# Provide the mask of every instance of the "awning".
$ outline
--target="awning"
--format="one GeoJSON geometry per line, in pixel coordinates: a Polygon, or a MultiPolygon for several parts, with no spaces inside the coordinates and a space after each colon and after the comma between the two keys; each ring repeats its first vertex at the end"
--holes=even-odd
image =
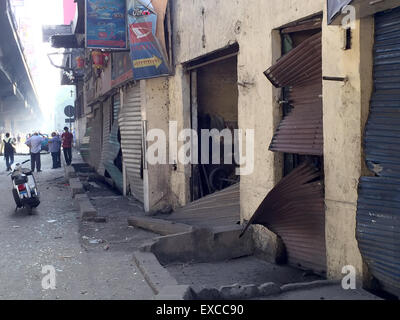
{"type": "Polygon", "coordinates": [[[328,8],[328,24],[331,24],[336,16],[338,16],[341,12],[343,8],[351,3],[352,3],[353,0],[327,0],[328,2],[327,6],[328,8]]]}
{"type": "Polygon", "coordinates": [[[305,155],[312,155],[323,156],[323,125],[322,102],[322,66],[321,43],[321,32],[306,40],[297,47],[284,56],[274,65],[265,72],[266,77],[277,87],[286,87],[289,91],[289,104],[294,108],[281,122],[278,127],[272,140],[270,147],[271,151],[305,155]]]}
{"type": "Polygon", "coordinates": [[[342,15],[342,9],[347,5],[354,6],[356,15],[356,19],[364,18],[368,16],[374,15],[375,13],[382,12],[386,10],[393,9],[400,6],[399,0],[370,1],[364,0],[327,0],[328,8],[328,24],[332,24],[336,25],[342,23],[342,19],[349,13],[345,11],[342,15]]]}
{"type": "Polygon", "coordinates": [[[79,48],[84,47],[79,45],[76,36],[73,34],[66,34],[62,35],[55,35],[51,37],[51,46],[55,48],[79,48]]]}
{"type": "Polygon", "coordinates": [[[77,9],[76,14],[74,20],[72,24],[72,32],[75,34],[85,34],[85,0],[74,0],[77,4],[77,9]]]}

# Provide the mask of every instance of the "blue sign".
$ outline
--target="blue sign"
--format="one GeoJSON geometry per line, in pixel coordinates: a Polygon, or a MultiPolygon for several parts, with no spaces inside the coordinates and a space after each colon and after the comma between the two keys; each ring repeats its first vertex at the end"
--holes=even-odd
{"type": "Polygon", "coordinates": [[[145,79],[170,75],[170,70],[161,46],[156,36],[157,16],[151,4],[145,5],[139,0],[131,0],[128,9],[129,37],[130,43],[130,51],[133,67],[133,76],[135,80],[145,79]]]}
{"type": "Polygon", "coordinates": [[[107,49],[127,49],[127,32],[126,9],[126,0],[86,0],[86,48],[107,49]]]}

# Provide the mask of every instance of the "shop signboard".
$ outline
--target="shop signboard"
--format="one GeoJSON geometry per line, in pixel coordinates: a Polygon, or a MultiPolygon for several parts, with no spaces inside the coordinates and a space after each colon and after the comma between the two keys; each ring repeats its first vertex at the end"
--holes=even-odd
{"type": "Polygon", "coordinates": [[[86,0],[86,47],[92,49],[121,50],[127,48],[127,30],[126,7],[126,0],[86,0]]]}
{"type": "Polygon", "coordinates": [[[133,76],[135,80],[138,80],[170,75],[170,69],[161,45],[156,36],[157,21],[158,17],[151,3],[145,3],[139,0],[128,0],[128,17],[129,31],[130,51],[133,68],[133,76]]]}

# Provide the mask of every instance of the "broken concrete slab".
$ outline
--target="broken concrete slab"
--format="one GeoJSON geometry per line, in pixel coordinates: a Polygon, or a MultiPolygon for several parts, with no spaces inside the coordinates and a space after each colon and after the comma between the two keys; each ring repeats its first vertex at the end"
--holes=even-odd
{"type": "MultiPolygon", "coordinates": [[[[133,256],[133,259],[138,268],[141,272],[147,282],[154,292],[155,294],[159,294],[164,287],[173,286],[178,286],[176,279],[172,277],[168,271],[163,267],[161,265],[153,253],[146,252],[142,252],[136,251],[133,256]]],[[[164,294],[167,293],[163,290],[164,294]]]]}
{"type": "Polygon", "coordinates": [[[176,300],[192,300],[195,298],[195,294],[189,285],[174,285],[172,286],[166,286],[161,289],[159,293],[159,294],[156,295],[155,300],[165,300],[169,301],[176,300]]]}
{"type": "Polygon", "coordinates": [[[79,201],[79,208],[81,216],[82,219],[85,220],[94,219],[97,215],[97,211],[88,198],[87,200],[83,200],[79,201]]]}
{"type": "Polygon", "coordinates": [[[75,196],[73,200],[74,204],[74,207],[78,210],[80,209],[79,202],[85,200],[89,201],[89,199],[87,195],[85,194],[79,194],[75,195],[75,196]]]}
{"type": "Polygon", "coordinates": [[[69,181],[70,190],[72,198],[74,198],[77,194],[81,194],[85,193],[83,186],[81,182],[78,178],[70,178],[69,181]]]}
{"type": "Polygon", "coordinates": [[[65,177],[68,179],[71,178],[75,178],[77,177],[77,173],[76,172],[72,166],[64,166],[65,177]]]}
{"type": "Polygon", "coordinates": [[[276,284],[272,282],[268,283],[267,283],[260,285],[258,288],[260,297],[261,296],[266,297],[271,295],[275,295],[281,293],[281,288],[276,284]]]}
{"type": "Polygon", "coordinates": [[[231,286],[224,286],[219,289],[220,294],[222,299],[225,300],[238,300],[249,299],[254,298],[259,296],[259,291],[257,286],[252,284],[243,286],[238,284],[235,284],[231,286]]]}
{"type": "Polygon", "coordinates": [[[219,290],[215,288],[204,288],[199,291],[197,291],[195,292],[197,301],[198,300],[221,300],[221,294],[219,290]]]}
{"type": "Polygon", "coordinates": [[[165,220],[146,217],[132,217],[128,219],[128,225],[151,231],[158,234],[163,235],[171,235],[190,232],[194,229],[190,226],[185,224],[177,223],[171,221],[165,220]]]}
{"type": "Polygon", "coordinates": [[[223,227],[225,228],[212,229],[204,228],[192,230],[194,231],[175,235],[171,235],[157,238],[149,250],[155,254],[162,264],[166,264],[174,262],[206,262],[219,261],[252,255],[254,250],[254,244],[250,233],[239,239],[241,228],[238,226],[223,227]]]}
{"type": "Polygon", "coordinates": [[[284,285],[280,287],[282,293],[290,291],[299,290],[303,290],[317,288],[327,286],[337,285],[340,284],[340,280],[318,280],[316,281],[299,283],[295,283],[289,284],[284,285]]]}

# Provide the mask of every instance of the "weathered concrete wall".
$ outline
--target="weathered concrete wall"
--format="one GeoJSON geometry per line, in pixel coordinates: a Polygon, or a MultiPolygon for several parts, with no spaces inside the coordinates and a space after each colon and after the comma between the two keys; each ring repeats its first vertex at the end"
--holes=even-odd
{"type": "MultiPolygon", "coordinates": [[[[190,76],[183,71],[182,65],[177,65],[176,68],[174,77],[170,77],[169,82],[169,96],[170,102],[169,115],[170,121],[177,123],[177,132],[179,132],[185,128],[190,128],[190,76]]],[[[177,155],[174,153],[169,156],[172,163],[176,162],[176,169],[172,170],[170,179],[170,189],[171,187],[170,202],[174,208],[181,206],[189,202],[190,198],[190,189],[189,185],[190,179],[190,166],[186,166],[178,162],[177,155]]],[[[169,145],[169,149],[172,150],[180,148],[184,143],[178,143],[176,139],[178,133],[169,133],[173,136],[171,140],[176,141],[176,146],[169,145]]]]}
{"type": "Polygon", "coordinates": [[[324,26],[323,31],[324,36],[323,47],[323,72],[325,76],[348,77],[349,81],[345,83],[339,82],[324,81],[323,93],[324,99],[324,135],[326,202],[326,235],[328,270],[329,277],[334,278],[342,277],[341,271],[344,266],[349,265],[355,266],[360,279],[364,271],[362,261],[355,236],[356,228],[356,214],[358,194],[357,190],[359,178],[365,171],[362,143],[365,123],[367,118],[372,88],[372,68],[373,58],[372,54],[374,30],[373,17],[356,21],[356,26],[352,33],[352,50],[342,50],[343,40],[343,29],[339,26],[324,26]]]}
{"type": "MultiPolygon", "coordinates": [[[[147,130],[160,129],[166,134],[166,141],[168,141],[169,119],[169,107],[168,78],[158,78],[144,81],[141,81],[142,111],[142,119],[147,121],[147,130]]],[[[169,204],[170,176],[170,166],[162,164],[149,165],[144,171],[144,178],[145,210],[150,213],[160,210],[164,210],[169,204]]],[[[150,146],[153,142],[149,142],[150,146]]]]}
{"type": "Polygon", "coordinates": [[[76,130],[75,131],[76,137],[75,137],[77,145],[75,146],[79,149],[82,142],[83,137],[85,136],[86,130],[87,118],[85,117],[83,117],[78,119],[75,122],[75,126],[76,130]]]}

